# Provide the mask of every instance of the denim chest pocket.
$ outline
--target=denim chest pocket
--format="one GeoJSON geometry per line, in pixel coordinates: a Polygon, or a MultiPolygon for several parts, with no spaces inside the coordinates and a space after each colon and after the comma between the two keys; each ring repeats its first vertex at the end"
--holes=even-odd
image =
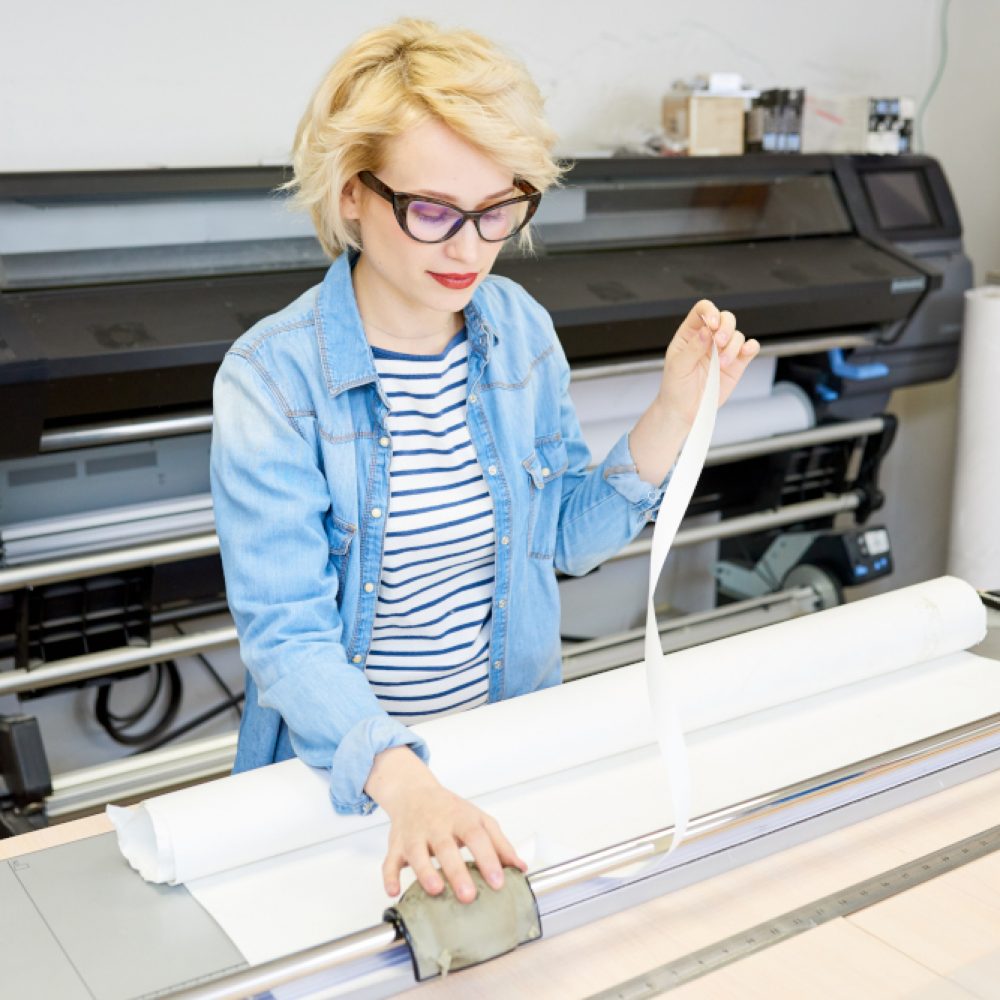
{"type": "Polygon", "coordinates": [[[357,527],[329,512],[325,520],[325,525],[329,548],[329,561],[337,573],[338,587],[338,593],[342,592],[344,587],[349,549],[357,531],[357,527]]]}
{"type": "Polygon", "coordinates": [[[521,463],[529,476],[528,555],[537,559],[552,559],[554,554],[562,492],[561,478],[568,466],[567,450],[559,434],[535,440],[535,451],[521,463]]]}

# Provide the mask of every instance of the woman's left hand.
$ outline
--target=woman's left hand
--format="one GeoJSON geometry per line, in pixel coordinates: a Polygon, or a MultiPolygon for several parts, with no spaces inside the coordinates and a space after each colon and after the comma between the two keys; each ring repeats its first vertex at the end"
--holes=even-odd
{"type": "Polygon", "coordinates": [[[658,401],[664,410],[673,414],[680,423],[690,426],[693,422],[708,375],[713,339],[720,355],[720,406],[728,399],[752,359],[759,353],[760,345],[756,339],[747,340],[737,328],[734,313],[721,311],[709,300],[701,300],[692,309],[670,342],[666,354],[658,401]]]}

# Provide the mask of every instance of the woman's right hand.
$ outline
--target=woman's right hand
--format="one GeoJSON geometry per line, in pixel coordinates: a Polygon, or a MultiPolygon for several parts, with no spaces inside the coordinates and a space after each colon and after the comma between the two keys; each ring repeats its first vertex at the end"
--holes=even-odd
{"type": "Polygon", "coordinates": [[[444,888],[443,874],[460,902],[471,902],[477,894],[461,851],[463,845],[468,848],[488,884],[497,890],[503,886],[503,865],[510,865],[526,871],[527,866],[504,835],[494,819],[441,785],[422,761],[407,747],[396,747],[378,754],[365,787],[367,792],[389,815],[391,822],[388,850],[383,866],[384,887],[391,897],[400,894],[400,871],[408,864],[425,890],[432,895],[438,895],[444,888]],[[436,858],[440,871],[432,861],[436,858]]]}

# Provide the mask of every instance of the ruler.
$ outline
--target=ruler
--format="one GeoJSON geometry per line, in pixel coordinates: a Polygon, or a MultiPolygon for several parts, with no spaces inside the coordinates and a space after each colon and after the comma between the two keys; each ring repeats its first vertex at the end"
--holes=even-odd
{"type": "Polygon", "coordinates": [[[1000,825],[992,828],[807,904],[679,958],[592,996],[587,1000],[639,1000],[656,996],[832,920],[850,915],[1000,849],[1000,825]]]}

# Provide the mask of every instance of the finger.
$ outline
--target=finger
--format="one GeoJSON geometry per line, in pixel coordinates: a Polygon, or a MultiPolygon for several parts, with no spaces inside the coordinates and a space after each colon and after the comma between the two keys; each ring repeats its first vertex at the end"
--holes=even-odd
{"type": "Polygon", "coordinates": [[[447,837],[433,842],[432,847],[442,871],[460,902],[466,903],[474,901],[476,895],[476,890],[467,866],[454,839],[447,837]]]}
{"type": "Polygon", "coordinates": [[[503,833],[498,824],[492,817],[487,816],[484,821],[484,825],[498,854],[500,861],[505,865],[510,865],[518,868],[522,871],[527,871],[528,865],[518,854],[513,846],[503,833]]]}
{"type": "Polygon", "coordinates": [[[720,354],[720,366],[724,369],[728,369],[736,360],[740,354],[745,340],[743,334],[736,329],[720,354]]]}
{"type": "Polygon", "coordinates": [[[690,340],[707,339],[719,328],[721,321],[721,313],[710,300],[704,299],[696,303],[690,311],[678,329],[677,336],[682,344],[687,344],[690,340]]]}
{"type": "Polygon", "coordinates": [[[475,861],[488,884],[495,889],[500,889],[503,884],[503,875],[502,866],[492,840],[484,827],[478,824],[462,835],[462,841],[471,852],[475,861]]]}
{"type": "Polygon", "coordinates": [[[417,842],[410,846],[406,852],[408,861],[422,887],[431,895],[437,895],[444,889],[444,882],[439,871],[432,863],[429,852],[425,844],[417,842]]]}
{"type": "Polygon", "coordinates": [[[714,337],[717,348],[721,352],[728,346],[736,330],[736,319],[733,313],[727,310],[720,313],[720,323],[718,328],[715,332],[714,337]]]}
{"type": "Polygon", "coordinates": [[[739,381],[751,361],[756,357],[760,350],[760,345],[758,341],[751,340],[744,343],[737,357],[726,370],[726,374],[734,383],[739,381]]]}
{"type": "Polygon", "coordinates": [[[396,845],[391,844],[388,851],[382,867],[382,873],[385,890],[389,896],[398,896],[400,889],[399,877],[401,870],[405,864],[405,860],[401,851],[396,845]]]}

